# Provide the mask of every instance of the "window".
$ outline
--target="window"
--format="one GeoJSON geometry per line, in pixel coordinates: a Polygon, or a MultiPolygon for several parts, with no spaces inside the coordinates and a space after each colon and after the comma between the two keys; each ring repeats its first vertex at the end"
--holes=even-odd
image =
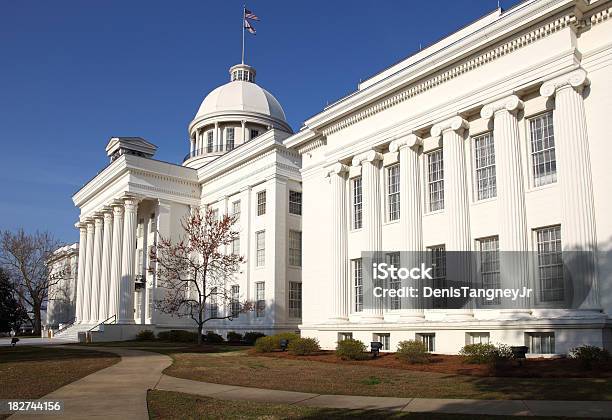
{"type": "Polygon", "coordinates": [[[136,274],[139,275],[143,275],[144,273],[145,268],[144,261],[144,253],[143,249],[138,249],[137,254],[137,265],[138,269],[136,274]]]}
{"type": "Polygon", "coordinates": [[[302,232],[290,230],[289,233],[289,265],[300,267],[302,266],[302,232]]]}
{"type": "Polygon", "coordinates": [[[302,284],[299,282],[289,282],[289,318],[301,318],[302,314],[302,284]]]}
{"type": "Polygon", "coordinates": [[[427,165],[428,171],[427,171],[429,206],[429,210],[430,212],[444,209],[444,184],[443,161],[443,152],[441,148],[427,154],[427,165]]]}
{"type": "MultiPolygon", "coordinates": [[[[497,236],[478,239],[480,263],[480,274],[482,286],[485,289],[497,289],[501,287],[500,274],[499,245],[499,240],[497,236]]],[[[501,304],[499,296],[494,299],[488,300],[483,298],[482,303],[484,305],[497,305],[501,304]]]]}
{"type": "Polygon", "coordinates": [[[240,255],[240,238],[238,237],[231,241],[231,253],[236,255],[240,255]]]}
{"type": "Polygon", "coordinates": [[[379,342],[383,345],[381,350],[390,350],[390,334],[388,333],[378,333],[373,335],[373,341],[379,342]]]}
{"type": "Polygon", "coordinates": [[[232,214],[235,219],[236,223],[237,222],[240,220],[241,209],[240,200],[239,200],[232,202],[232,214]]]}
{"type": "Polygon", "coordinates": [[[256,317],[263,317],[265,314],[265,282],[255,282],[256,290],[256,317]]]}
{"type": "Polygon", "coordinates": [[[235,318],[239,316],[240,310],[240,286],[238,285],[232,285],[231,288],[231,316],[235,318]]]}
{"type": "MultiPolygon", "coordinates": [[[[429,247],[427,249],[433,270],[432,271],[432,287],[438,289],[446,287],[446,256],[445,245],[439,245],[435,246],[429,247]]],[[[434,298],[433,304],[433,308],[439,309],[447,307],[447,297],[434,298]]]]}
{"type": "Polygon", "coordinates": [[[257,231],[256,234],[256,266],[265,266],[265,231],[257,231]]]}
{"type": "Polygon", "coordinates": [[[339,332],[338,335],[338,341],[342,341],[353,338],[353,334],[350,332],[339,332]]]}
{"type": "Polygon", "coordinates": [[[419,333],[417,334],[416,335],[416,339],[423,342],[426,346],[428,352],[434,352],[435,350],[435,333],[419,333]]]}
{"type": "Polygon", "coordinates": [[[302,213],[302,193],[297,191],[289,191],[289,213],[292,214],[297,215],[301,215],[302,213]]]}
{"type": "Polygon", "coordinates": [[[213,151],[213,132],[212,130],[207,132],[207,152],[210,153],[213,151]]]}
{"type": "Polygon", "coordinates": [[[355,259],[351,260],[353,281],[354,289],[354,312],[361,312],[363,309],[363,282],[362,263],[362,259],[355,259]]]}
{"type": "Polygon", "coordinates": [[[555,354],[555,337],[553,332],[535,332],[533,333],[526,333],[525,335],[526,337],[525,344],[529,349],[529,353],[538,354],[555,354]]]}
{"type": "Polygon", "coordinates": [[[264,190],[257,193],[257,214],[258,216],[263,215],[266,213],[266,191],[264,190]]]}
{"type": "Polygon", "coordinates": [[[209,310],[209,314],[210,318],[215,318],[218,316],[217,293],[217,288],[215,287],[211,289],[209,300],[210,298],[209,310]]]}
{"type": "Polygon", "coordinates": [[[140,218],[138,221],[137,230],[137,237],[143,237],[144,235],[144,218],[140,218]]]}
{"type": "Polygon", "coordinates": [[[552,112],[548,112],[539,116],[529,120],[532,162],[534,185],[539,186],[556,182],[557,178],[553,122],[553,117],[552,112]]]}
{"type": "Polygon", "coordinates": [[[151,233],[155,233],[157,229],[155,215],[156,217],[155,213],[151,213],[149,223],[149,232],[151,233]]]}
{"type": "MultiPolygon", "coordinates": [[[[401,267],[400,262],[400,252],[395,252],[386,254],[385,259],[388,266],[393,266],[398,269],[401,267]]],[[[392,296],[394,297],[389,297],[389,309],[395,310],[397,309],[401,309],[401,298],[397,296],[392,296]]],[[[394,276],[397,278],[389,278],[389,288],[397,290],[401,288],[401,280],[398,276],[394,276]]]]}
{"type": "Polygon", "coordinates": [[[253,129],[251,129],[250,132],[250,139],[252,139],[256,138],[259,134],[259,130],[253,129]]]}
{"type": "Polygon", "coordinates": [[[399,164],[395,164],[387,169],[387,175],[388,199],[387,197],[388,205],[388,220],[391,221],[395,220],[399,220],[400,216],[400,168],[399,164]]]}
{"type": "Polygon", "coordinates": [[[562,253],[561,242],[561,226],[554,226],[536,230],[537,242],[538,275],[539,283],[539,297],[541,302],[564,301],[564,283],[562,253]]]}
{"type": "Polygon", "coordinates": [[[490,333],[488,332],[469,332],[467,333],[466,334],[466,344],[470,345],[471,344],[489,344],[490,340],[490,333]]]}
{"type": "Polygon", "coordinates": [[[233,150],[234,146],[235,130],[233,127],[226,129],[226,150],[229,151],[233,150]]]}
{"type": "Polygon", "coordinates": [[[219,211],[218,209],[214,209],[212,212],[213,219],[218,221],[219,219],[219,211]]]}
{"type": "Polygon", "coordinates": [[[480,200],[496,197],[496,177],[495,156],[494,141],[492,133],[487,133],[474,138],[475,173],[475,177],[477,194],[477,199],[480,200]]]}
{"type": "Polygon", "coordinates": [[[352,180],[352,199],[353,215],[353,229],[358,229],[362,228],[362,222],[363,224],[362,215],[362,177],[357,177],[352,180]]]}

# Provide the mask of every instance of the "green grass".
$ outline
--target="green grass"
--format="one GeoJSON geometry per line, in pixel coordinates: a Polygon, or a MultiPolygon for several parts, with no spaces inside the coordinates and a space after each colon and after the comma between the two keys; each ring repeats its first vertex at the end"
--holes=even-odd
{"type": "MultiPolygon", "coordinates": [[[[321,408],[284,404],[276,404],[245,401],[236,401],[220,400],[206,397],[168,391],[150,390],[147,399],[150,419],[205,419],[210,420],[241,419],[264,419],[269,420],[292,419],[319,419],[323,420],[350,419],[395,419],[418,420],[453,420],[490,419],[490,416],[463,415],[430,413],[409,413],[374,410],[354,410],[321,408]]],[[[495,420],[506,420],[514,419],[518,417],[494,416],[495,420]]],[[[529,417],[533,419],[555,419],[552,417],[529,417]]]]}

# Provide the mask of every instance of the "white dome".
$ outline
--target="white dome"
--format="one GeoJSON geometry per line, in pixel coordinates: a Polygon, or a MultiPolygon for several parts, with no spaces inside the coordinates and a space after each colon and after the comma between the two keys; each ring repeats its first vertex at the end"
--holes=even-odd
{"type": "Polygon", "coordinates": [[[286,124],[285,114],[280,104],[273,95],[253,82],[234,80],[215,89],[206,96],[201,105],[193,121],[206,117],[228,113],[253,113],[274,119],[286,124]]]}

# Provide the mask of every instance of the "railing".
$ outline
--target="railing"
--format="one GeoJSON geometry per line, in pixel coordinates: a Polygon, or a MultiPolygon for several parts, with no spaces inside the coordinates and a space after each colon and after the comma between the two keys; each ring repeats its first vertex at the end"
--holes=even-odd
{"type": "Polygon", "coordinates": [[[112,315],[103,321],[97,324],[88,330],[87,332],[90,332],[97,328],[101,325],[112,324],[116,323],[116,315],[112,315]],[[111,318],[113,321],[107,323],[111,318]]]}
{"type": "Polygon", "coordinates": [[[227,152],[232,150],[236,147],[233,142],[229,142],[223,145],[216,145],[208,147],[198,149],[191,152],[184,157],[183,162],[194,157],[206,155],[212,153],[216,153],[227,152]]]}
{"type": "Polygon", "coordinates": [[[53,334],[54,336],[66,330],[70,327],[73,326],[76,320],[76,317],[73,318],[69,320],[69,321],[60,328],[57,328],[59,329],[53,331],[53,334]]]}

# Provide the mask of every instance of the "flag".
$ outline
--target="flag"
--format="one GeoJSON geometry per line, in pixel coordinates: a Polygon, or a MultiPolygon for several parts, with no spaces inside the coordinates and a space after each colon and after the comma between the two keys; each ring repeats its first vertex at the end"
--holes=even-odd
{"type": "Polygon", "coordinates": [[[244,10],[245,15],[245,19],[249,19],[257,21],[259,21],[259,17],[257,16],[251,11],[247,9],[244,10]]]}
{"type": "Polygon", "coordinates": [[[256,30],[255,29],[247,19],[245,17],[244,22],[244,28],[249,32],[252,34],[256,34],[256,30]]]}

